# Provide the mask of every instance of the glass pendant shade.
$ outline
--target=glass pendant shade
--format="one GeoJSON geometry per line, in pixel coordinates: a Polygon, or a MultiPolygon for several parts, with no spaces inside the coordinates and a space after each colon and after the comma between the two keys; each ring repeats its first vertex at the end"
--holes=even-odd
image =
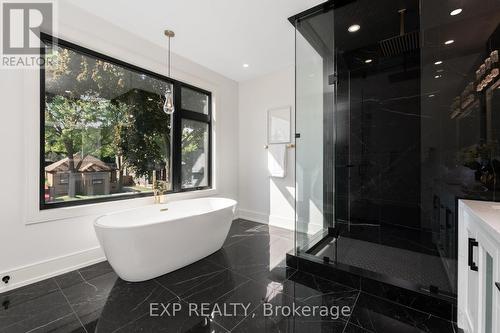
{"type": "MultiPolygon", "coordinates": [[[[171,88],[168,85],[165,92],[165,101],[163,107],[163,111],[168,115],[170,115],[174,113],[174,109],[173,96],[171,88]]],[[[164,33],[168,38],[168,56],[167,60],[168,70],[168,77],[170,77],[171,66],[170,63],[170,39],[175,36],[174,32],[170,30],[165,30],[164,33]]]]}
{"type": "Polygon", "coordinates": [[[165,101],[163,106],[163,110],[166,114],[170,115],[174,113],[174,109],[173,98],[172,93],[170,89],[167,89],[165,93],[165,101]]]}

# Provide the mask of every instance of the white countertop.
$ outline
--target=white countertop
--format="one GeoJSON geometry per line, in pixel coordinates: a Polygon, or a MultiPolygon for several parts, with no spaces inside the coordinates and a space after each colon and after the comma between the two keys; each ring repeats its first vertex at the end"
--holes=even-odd
{"type": "Polygon", "coordinates": [[[500,202],[479,201],[469,200],[460,200],[469,213],[474,215],[480,219],[483,223],[483,226],[493,234],[491,235],[500,241],[500,202]]]}

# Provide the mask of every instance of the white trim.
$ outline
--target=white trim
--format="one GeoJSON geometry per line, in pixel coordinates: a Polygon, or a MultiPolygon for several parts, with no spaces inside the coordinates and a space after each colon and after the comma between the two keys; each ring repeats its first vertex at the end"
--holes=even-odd
{"type": "Polygon", "coordinates": [[[243,209],[239,208],[241,209],[238,209],[238,217],[244,219],[264,224],[269,224],[269,216],[266,214],[264,214],[253,211],[243,209]]]}
{"type": "MultiPolygon", "coordinates": [[[[152,197],[146,197],[142,198],[138,198],[97,203],[86,205],[65,207],[45,210],[33,209],[29,210],[29,204],[27,208],[28,214],[25,218],[25,224],[33,224],[72,218],[86,216],[97,216],[114,211],[139,207],[153,204],[153,200],[152,197]]],[[[196,198],[208,196],[216,196],[218,193],[216,189],[203,190],[193,191],[174,193],[167,195],[167,201],[173,201],[196,198]]]]}
{"type": "Polygon", "coordinates": [[[2,281],[0,287],[0,294],[4,292],[8,291],[37,282],[49,278],[75,270],[84,267],[106,260],[103,252],[100,247],[96,247],[90,249],[54,258],[28,265],[15,268],[9,271],[1,272],[0,276],[10,275],[10,280],[7,286],[2,281]]]}
{"type": "MultiPolygon", "coordinates": [[[[238,211],[238,217],[244,219],[256,222],[270,225],[286,229],[293,231],[295,230],[295,222],[291,219],[282,216],[272,215],[267,214],[240,208],[238,211]]],[[[323,229],[320,225],[310,224],[307,233],[313,235],[323,229]]]]}

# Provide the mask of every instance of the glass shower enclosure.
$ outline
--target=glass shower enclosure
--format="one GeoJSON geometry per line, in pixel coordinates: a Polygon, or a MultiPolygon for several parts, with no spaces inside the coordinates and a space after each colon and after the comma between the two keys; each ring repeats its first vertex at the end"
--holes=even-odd
{"type": "Polygon", "coordinates": [[[500,171],[500,99],[498,75],[498,51],[500,47],[500,2],[493,0],[483,0],[479,7],[473,1],[383,0],[374,5],[370,0],[352,1],[330,1],[289,18],[296,30],[296,210],[295,255],[329,266],[361,274],[402,287],[426,293],[455,297],[457,285],[457,203],[460,198],[498,201],[500,192],[497,176],[500,171]],[[449,15],[457,6],[463,10],[460,15],[449,15]]]}

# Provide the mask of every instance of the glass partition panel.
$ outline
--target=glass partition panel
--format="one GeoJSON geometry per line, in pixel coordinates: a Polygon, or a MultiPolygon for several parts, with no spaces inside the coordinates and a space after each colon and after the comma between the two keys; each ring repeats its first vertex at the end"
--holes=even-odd
{"type": "Polygon", "coordinates": [[[296,215],[297,247],[302,250],[306,250],[314,245],[317,240],[321,240],[333,222],[333,202],[331,198],[333,194],[332,150],[327,151],[332,146],[327,144],[325,140],[333,141],[333,94],[334,86],[328,82],[334,78],[329,76],[333,71],[333,12],[329,12],[296,21],[296,131],[298,135],[296,151],[296,215]]]}

